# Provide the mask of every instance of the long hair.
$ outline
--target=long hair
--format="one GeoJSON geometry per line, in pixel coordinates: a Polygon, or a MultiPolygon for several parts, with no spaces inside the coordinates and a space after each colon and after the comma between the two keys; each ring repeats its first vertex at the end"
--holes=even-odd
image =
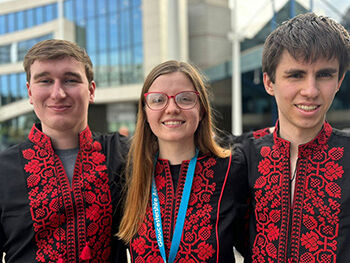
{"type": "Polygon", "coordinates": [[[171,60],[160,64],[153,69],[148,75],[144,83],[138,104],[138,111],[136,127],[127,160],[126,169],[126,198],[124,206],[124,212],[119,229],[118,236],[127,243],[130,242],[133,237],[137,232],[143,220],[146,213],[146,209],[149,201],[155,155],[158,150],[157,138],[153,133],[146,119],[144,94],[147,93],[152,84],[159,76],[175,72],[183,72],[192,82],[195,90],[199,92],[199,98],[200,108],[203,113],[203,117],[194,135],[195,145],[202,154],[212,154],[220,157],[224,157],[228,156],[230,152],[222,148],[214,141],[214,137],[216,128],[213,123],[212,118],[212,110],[209,101],[207,87],[204,81],[204,77],[198,69],[188,63],[175,61],[171,60]]]}

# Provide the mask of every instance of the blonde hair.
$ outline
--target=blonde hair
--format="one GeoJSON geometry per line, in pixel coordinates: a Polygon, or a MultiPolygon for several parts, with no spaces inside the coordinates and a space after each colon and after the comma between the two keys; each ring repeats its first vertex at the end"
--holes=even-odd
{"type": "Polygon", "coordinates": [[[144,93],[147,93],[152,84],[159,76],[175,72],[183,72],[192,82],[195,90],[199,92],[199,100],[200,106],[203,116],[195,133],[195,145],[202,154],[212,154],[222,158],[228,156],[230,152],[222,148],[214,141],[215,129],[212,119],[212,110],[209,101],[207,88],[204,82],[204,77],[199,70],[189,63],[175,61],[171,60],[160,64],[153,69],[148,75],[144,83],[140,98],[138,104],[138,113],[136,127],[127,160],[126,169],[126,198],[124,208],[124,212],[119,229],[118,236],[127,243],[130,242],[133,237],[137,232],[144,218],[149,200],[155,155],[158,150],[157,137],[153,134],[149,125],[146,120],[144,93]]]}

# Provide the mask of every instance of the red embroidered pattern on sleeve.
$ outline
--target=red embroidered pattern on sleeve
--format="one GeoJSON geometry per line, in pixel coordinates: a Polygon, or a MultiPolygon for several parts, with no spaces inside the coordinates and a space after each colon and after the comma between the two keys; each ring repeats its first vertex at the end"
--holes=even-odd
{"type": "MultiPolygon", "coordinates": [[[[213,258],[216,254],[215,225],[213,225],[215,214],[211,202],[212,196],[216,188],[216,184],[213,179],[214,177],[214,167],[217,161],[213,158],[209,158],[203,162],[198,161],[197,164],[190,198],[181,242],[175,262],[188,263],[206,262],[213,258]]],[[[170,236],[165,233],[172,233],[174,226],[172,219],[175,213],[175,219],[177,216],[179,205],[179,199],[174,206],[174,192],[169,190],[169,185],[166,183],[172,181],[170,173],[165,164],[159,161],[156,167],[156,174],[155,178],[158,190],[160,202],[164,236],[164,242],[166,245],[166,252],[168,256],[170,245],[170,236]]],[[[162,262],[154,231],[152,208],[149,203],[146,213],[146,217],[134,239],[131,242],[130,247],[133,258],[133,262],[162,262]]],[[[178,186],[181,190],[176,193],[177,198],[182,195],[185,176],[180,176],[178,186]]]]}
{"type": "Polygon", "coordinates": [[[252,255],[252,262],[256,263],[275,262],[283,262],[290,261],[303,263],[320,262],[336,263],[337,240],[339,229],[339,221],[341,190],[338,181],[344,174],[343,168],[339,163],[343,156],[343,147],[330,148],[323,142],[327,141],[327,126],[326,131],[320,134],[317,139],[303,148],[299,161],[298,180],[295,187],[296,197],[294,204],[293,220],[290,225],[291,233],[288,240],[288,226],[283,228],[284,222],[289,222],[289,207],[283,205],[283,194],[289,190],[282,186],[284,181],[289,180],[289,172],[286,176],[284,169],[289,167],[289,159],[285,152],[286,146],[276,144],[272,147],[262,147],[260,151],[262,158],[258,165],[259,176],[254,185],[256,229],[257,233],[253,244],[252,255]],[[290,244],[290,254],[288,258],[284,249],[290,244]],[[279,249],[283,248],[282,255],[279,249]]]}
{"type": "Polygon", "coordinates": [[[256,139],[261,137],[265,137],[263,136],[270,134],[270,131],[268,126],[267,128],[261,129],[253,132],[253,137],[256,139]]]}
{"type": "MultiPolygon", "coordinates": [[[[80,253],[87,241],[91,249],[92,259],[88,262],[107,262],[110,255],[110,240],[112,220],[112,213],[111,200],[108,182],[107,168],[104,164],[106,158],[101,152],[101,146],[99,142],[87,142],[85,149],[77,155],[79,164],[73,172],[79,176],[80,183],[73,185],[73,195],[69,189],[68,180],[64,174],[62,163],[58,162],[50,147],[42,148],[37,143],[31,148],[23,150],[22,154],[25,161],[24,169],[28,176],[27,181],[30,211],[32,216],[35,239],[37,245],[36,262],[56,262],[60,255],[68,262],[79,262],[76,250],[80,253]],[[74,194],[74,201],[71,199],[74,194]]],[[[35,142],[35,138],[40,138],[40,133],[31,133],[31,139],[35,142]]]]}

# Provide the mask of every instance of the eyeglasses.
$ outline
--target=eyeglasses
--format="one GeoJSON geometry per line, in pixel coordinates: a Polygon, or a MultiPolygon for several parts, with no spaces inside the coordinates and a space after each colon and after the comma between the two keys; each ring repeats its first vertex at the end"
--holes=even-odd
{"type": "Polygon", "coordinates": [[[144,94],[145,98],[146,104],[151,110],[158,111],[163,110],[169,103],[170,98],[174,98],[174,101],[178,108],[179,108],[183,110],[187,110],[191,109],[196,105],[198,98],[199,92],[195,91],[183,91],[171,96],[161,92],[149,92],[144,94]]]}

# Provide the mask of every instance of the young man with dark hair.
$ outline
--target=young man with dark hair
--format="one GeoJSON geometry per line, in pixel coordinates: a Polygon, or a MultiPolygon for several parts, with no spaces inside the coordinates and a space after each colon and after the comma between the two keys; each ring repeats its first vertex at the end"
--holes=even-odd
{"type": "MultiPolygon", "coordinates": [[[[88,126],[88,105],[94,101],[95,89],[91,60],[84,50],[74,43],[62,40],[47,40],[38,43],[29,50],[24,59],[24,66],[27,76],[27,86],[29,99],[40,122],[39,124],[34,124],[26,141],[8,149],[0,154],[0,251],[6,253],[6,262],[111,262],[111,250],[118,251],[123,245],[117,242],[112,248],[112,234],[116,232],[113,228],[118,224],[112,221],[113,213],[117,211],[120,189],[119,175],[123,162],[125,146],[118,134],[106,135],[99,135],[91,132],[88,126]]],[[[125,253],[116,253],[120,263],[125,260],[125,253]]]]}
{"type": "Polygon", "coordinates": [[[274,132],[258,139],[246,140],[241,147],[237,147],[236,154],[242,154],[248,171],[248,190],[251,194],[251,206],[249,222],[249,248],[246,262],[350,262],[350,163],[350,135],[333,128],[325,120],[327,112],[341,84],[350,62],[350,38],[348,33],[341,25],[329,18],[309,13],[295,17],[284,23],[269,35],[265,42],[263,56],[264,85],[267,93],[275,97],[278,108],[278,119],[274,132]]]}

